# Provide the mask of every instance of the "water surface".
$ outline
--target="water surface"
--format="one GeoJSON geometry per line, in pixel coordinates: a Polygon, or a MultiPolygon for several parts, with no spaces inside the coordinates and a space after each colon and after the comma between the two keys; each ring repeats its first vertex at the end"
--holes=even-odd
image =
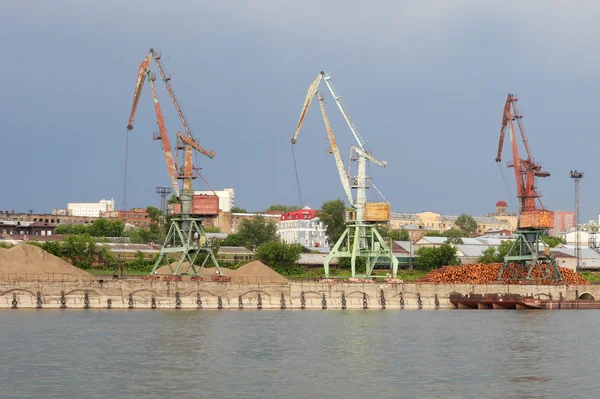
{"type": "Polygon", "coordinates": [[[170,398],[363,398],[591,398],[599,396],[600,381],[595,350],[600,344],[600,311],[566,311],[268,311],[32,310],[0,310],[0,396],[7,398],[170,398]]]}

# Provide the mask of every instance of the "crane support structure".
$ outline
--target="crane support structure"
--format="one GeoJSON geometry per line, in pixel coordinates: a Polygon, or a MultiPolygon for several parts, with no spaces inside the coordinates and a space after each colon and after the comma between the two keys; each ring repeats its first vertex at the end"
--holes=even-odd
{"type": "Polygon", "coordinates": [[[127,129],[132,130],[136,112],[146,78],[150,81],[159,134],[155,139],[161,140],[165,160],[174,195],[180,202],[181,214],[172,218],[167,235],[151,274],[158,275],[157,270],[162,266],[166,266],[169,271],[166,275],[186,275],[199,276],[202,268],[210,261],[214,265],[217,276],[222,276],[222,272],[202,226],[202,215],[195,214],[192,207],[194,199],[192,182],[195,177],[193,173],[193,149],[212,159],[216,152],[206,150],[199,145],[192,135],[186,119],[170,85],[170,77],[167,77],[160,62],[160,55],[151,49],[140,66],[133,98],[133,102],[127,129]],[[155,85],[156,75],[150,71],[150,63],[154,60],[184,128],[186,135],[178,131],[177,138],[176,155],[174,158],[155,85]],[[179,158],[182,158],[183,165],[178,169],[179,158]],[[184,181],[180,190],[178,180],[184,181]]]}
{"type": "Polygon", "coordinates": [[[560,281],[562,276],[549,247],[543,241],[542,236],[547,233],[548,229],[553,227],[554,213],[543,208],[540,199],[541,195],[537,192],[536,177],[549,177],[550,173],[543,171],[541,165],[536,162],[532,155],[522,122],[522,116],[519,112],[516,103],[518,99],[513,94],[508,94],[503,113],[501,130],[496,162],[501,162],[505,135],[508,130],[511,143],[513,159],[509,166],[514,169],[519,207],[519,218],[515,241],[504,259],[503,264],[497,277],[497,281],[515,281],[537,283],[549,280],[560,281]],[[519,147],[513,126],[516,119],[527,158],[523,160],[519,154],[519,147]],[[540,204],[541,208],[536,208],[536,199],[540,204]]]}
{"type": "Polygon", "coordinates": [[[336,92],[330,80],[330,76],[322,71],[310,85],[301,111],[299,120],[292,138],[292,145],[296,143],[307,113],[314,97],[318,99],[328,138],[342,187],[350,205],[353,210],[346,213],[346,229],[337,241],[324,261],[324,268],[325,276],[329,278],[329,264],[333,258],[350,258],[352,277],[370,277],[377,262],[388,264],[393,277],[397,276],[398,260],[393,254],[391,242],[383,238],[377,228],[378,224],[389,222],[390,214],[389,203],[367,203],[366,192],[367,187],[366,164],[367,160],[385,168],[388,163],[376,159],[364,150],[364,142],[339,100],[340,96],[336,92]],[[359,146],[351,146],[351,157],[350,162],[357,161],[357,176],[350,177],[345,168],[324,104],[324,98],[318,90],[319,84],[323,79],[359,146]],[[364,264],[364,274],[357,274],[358,260],[362,260],[364,264]],[[356,190],[356,199],[353,195],[352,190],[356,190]]]}

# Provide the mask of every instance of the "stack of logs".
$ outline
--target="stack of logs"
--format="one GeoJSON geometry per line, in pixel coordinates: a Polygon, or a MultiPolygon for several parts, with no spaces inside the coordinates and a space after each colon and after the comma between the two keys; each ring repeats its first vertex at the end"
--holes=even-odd
{"type": "MultiPolygon", "coordinates": [[[[500,263],[492,263],[488,264],[476,264],[461,266],[444,266],[428,273],[416,282],[420,283],[455,284],[487,284],[498,283],[496,280],[502,264],[500,263]]],[[[538,271],[534,269],[533,280],[538,284],[551,285],[555,284],[578,285],[586,285],[590,283],[570,269],[559,267],[564,281],[559,282],[552,280],[540,280],[538,271]]],[[[517,284],[521,282],[517,281],[501,281],[500,283],[507,284],[517,284]]]]}

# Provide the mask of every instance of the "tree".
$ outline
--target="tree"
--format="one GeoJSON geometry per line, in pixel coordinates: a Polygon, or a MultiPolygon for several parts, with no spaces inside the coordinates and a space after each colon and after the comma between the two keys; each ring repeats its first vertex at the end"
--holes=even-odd
{"type": "Polygon", "coordinates": [[[241,241],[246,248],[251,249],[256,248],[262,244],[279,239],[278,238],[277,231],[277,227],[275,223],[267,219],[261,215],[257,215],[252,220],[244,219],[241,222],[237,233],[241,241]]]}
{"type": "Polygon", "coordinates": [[[162,213],[160,209],[157,208],[152,206],[148,206],[146,209],[146,213],[147,212],[151,222],[154,223],[158,224],[160,222],[160,218],[162,213]]]}
{"type": "Polygon", "coordinates": [[[295,211],[299,209],[299,207],[295,205],[293,205],[287,206],[289,205],[273,204],[275,205],[270,205],[267,211],[277,211],[281,212],[285,214],[286,213],[295,211]]]}
{"type": "Polygon", "coordinates": [[[343,201],[339,199],[324,202],[319,213],[319,219],[325,226],[326,233],[328,242],[330,246],[333,246],[338,240],[344,232],[346,227],[344,218],[345,210],[345,205],[343,201]]]}
{"type": "Polygon", "coordinates": [[[117,220],[111,220],[103,218],[99,218],[94,221],[87,229],[87,233],[93,237],[123,237],[124,225],[121,221],[117,220]]]}
{"type": "Polygon", "coordinates": [[[460,230],[464,231],[468,235],[472,234],[477,231],[477,223],[473,217],[464,213],[458,217],[455,223],[455,224],[460,230]]]}
{"type": "Polygon", "coordinates": [[[424,270],[433,270],[446,265],[458,265],[459,263],[457,253],[457,249],[453,246],[447,243],[445,243],[438,247],[423,247],[417,250],[416,253],[417,257],[416,262],[418,268],[424,270]]]}
{"type": "Polygon", "coordinates": [[[234,207],[231,208],[231,212],[234,213],[248,213],[248,211],[246,209],[234,206],[234,207]]]}
{"type": "Polygon", "coordinates": [[[43,243],[41,247],[47,252],[58,257],[61,257],[63,252],[61,244],[59,241],[47,241],[43,243]]]}
{"type": "Polygon", "coordinates": [[[566,244],[565,240],[559,237],[552,236],[546,235],[542,235],[542,239],[546,244],[552,248],[553,248],[560,244],[566,244]]]}
{"type": "Polygon", "coordinates": [[[478,257],[478,262],[487,264],[490,263],[504,263],[504,258],[508,253],[514,242],[510,240],[504,240],[497,248],[493,247],[489,247],[482,252],[482,256],[478,257]]]}
{"type": "Polygon", "coordinates": [[[166,202],[169,204],[181,204],[181,201],[174,193],[169,200],[166,202]]]}
{"type": "Polygon", "coordinates": [[[221,247],[222,246],[228,246],[239,247],[243,246],[243,244],[238,234],[234,233],[233,233],[231,234],[230,234],[224,239],[220,242],[221,247]]]}
{"type": "Polygon", "coordinates": [[[296,263],[300,258],[303,248],[300,244],[288,244],[278,240],[276,240],[260,245],[257,250],[257,256],[261,261],[272,268],[279,273],[286,275],[299,274],[303,271],[296,263]]]}
{"type": "Polygon", "coordinates": [[[410,240],[408,231],[403,227],[399,228],[401,229],[396,229],[389,231],[388,236],[391,240],[396,241],[406,241],[410,240]]]}
{"type": "Polygon", "coordinates": [[[96,242],[90,235],[72,235],[66,237],[62,246],[63,252],[63,257],[70,261],[74,265],[81,268],[89,268],[95,260],[97,252],[96,242]]]}
{"type": "Polygon", "coordinates": [[[453,237],[448,237],[448,240],[447,238],[446,243],[451,244],[456,244],[454,245],[460,244],[464,244],[464,243],[461,237],[451,236],[453,237]]]}

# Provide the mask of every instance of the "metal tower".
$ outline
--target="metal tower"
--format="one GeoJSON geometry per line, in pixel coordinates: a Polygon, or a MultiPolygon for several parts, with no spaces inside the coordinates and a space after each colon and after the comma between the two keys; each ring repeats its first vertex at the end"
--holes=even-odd
{"type": "Polygon", "coordinates": [[[575,186],[575,220],[576,242],[575,252],[576,260],[576,267],[578,270],[580,266],[581,252],[581,235],[579,217],[579,183],[580,179],[584,177],[584,172],[580,172],[576,170],[570,171],[570,177],[574,180],[575,186]]]}
{"type": "Polygon", "coordinates": [[[162,216],[166,216],[166,205],[167,201],[166,198],[172,191],[173,190],[169,187],[165,186],[157,186],[156,189],[156,193],[160,194],[161,199],[161,203],[160,208],[162,216]]]}

